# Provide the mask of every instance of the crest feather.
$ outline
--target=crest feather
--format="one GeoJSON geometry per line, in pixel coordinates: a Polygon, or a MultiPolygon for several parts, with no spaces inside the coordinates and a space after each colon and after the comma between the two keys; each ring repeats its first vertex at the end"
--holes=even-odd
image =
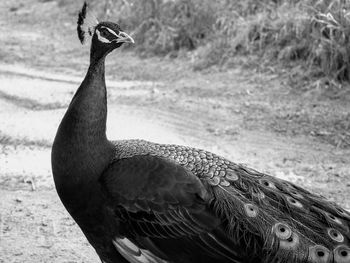
{"type": "Polygon", "coordinates": [[[88,12],[88,9],[87,4],[85,1],[84,4],[80,12],[79,12],[77,24],[77,31],[79,39],[83,45],[85,43],[87,38],[92,36],[94,32],[94,29],[98,23],[98,21],[94,15],[92,14],[94,13],[88,12]]]}

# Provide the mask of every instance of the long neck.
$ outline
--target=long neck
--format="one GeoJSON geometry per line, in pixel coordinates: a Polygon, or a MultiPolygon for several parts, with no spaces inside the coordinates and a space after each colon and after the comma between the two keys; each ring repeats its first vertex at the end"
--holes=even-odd
{"type": "Polygon", "coordinates": [[[106,137],[106,124],[107,112],[106,89],[105,80],[104,57],[97,60],[92,60],[85,78],[74,96],[64,117],[60,125],[53,145],[52,154],[52,166],[56,187],[79,185],[83,183],[87,183],[92,180],[96,180],[106,167],[113,155],[113,148],[106,137]]]}
{"type": "Polygon", "coordinates": [[[99,143],[104,140],[106,140],[106,129],[107,107],[106,95],[105,74],[104,57],[96,62],[92,61],[90,65],[87,73],[82,83],[74,96],[65,116],[69,116],[69,118],[73,118],[74,122],[70,123],[70,126],[74,125],[75,129],[74,131],[79,138],[90,143],[99,143]]]}

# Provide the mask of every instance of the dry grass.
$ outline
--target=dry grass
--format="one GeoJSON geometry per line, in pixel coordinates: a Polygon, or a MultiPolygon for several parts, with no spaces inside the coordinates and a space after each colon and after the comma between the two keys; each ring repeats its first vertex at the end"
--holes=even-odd
{"type": "Polygon", "coordinates": [[[143,53],[154,55],[155,54],[166,55],[171,53],[175,53],[181,49],[193,50],[209,39],[212,32],[212,26],[216,21],[216,13],[215,2],[208,0],[199,1],[185,0],[170,1],[158,0],[146,0],[142,1],[132,0],[126,1],[110,1],[110,8],[106,9],[109,16],[114,16],[119,18],[119,23],[125,28],[132,29],[137,42],[142,44],[138,46],[138,50],[143,53]]]}
{"type": "Polygon", "coordinates": [[[349,61],[350,55],[349,35],[350,27],[350,2],[343,0],[309,0],[305,1],[269,0],[258,1],[252,0],[227,1],[223,0],[213,1],[205,0],[107,0],[103,1],[93,1],[92,4],[108,17],[119,17],[119,23],[133,33],[138,43],[138,51],[144,55],[165,55],[176,56],[184,53],[191,58],[195,69],[201,69],[216,65],[230,65],[237,55],[252,55],[260,57],[259,63],[268,64],[284,63],[286,67],[298,65],[299,75],[321,78],[327,82],[337,84],[350,81],[349,61]]]}

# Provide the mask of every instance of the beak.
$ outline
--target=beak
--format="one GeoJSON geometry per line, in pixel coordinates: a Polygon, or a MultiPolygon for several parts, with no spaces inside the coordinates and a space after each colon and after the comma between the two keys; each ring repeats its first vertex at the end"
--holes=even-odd
{"type": "Polygon", "coordinates": [[[134,44],[135,42],[131,36],[130,36],[126,33],[122,31],[120,31],[118,35],[118,37],[115,41],[117,42],[115,43],[130,43],[134,44]]]}

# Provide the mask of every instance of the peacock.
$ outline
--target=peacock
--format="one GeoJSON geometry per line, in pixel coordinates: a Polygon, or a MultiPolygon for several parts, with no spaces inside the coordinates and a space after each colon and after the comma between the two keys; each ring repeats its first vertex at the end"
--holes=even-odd
{"type": "Polygon", "coordinates": [[[109,263],[210,263],[249,263],[281,263],[285,262],[306,263],[350,263],[350,213],[335,204],[292,183],[268,175],[228,160],[208,151],[184,146],[153,143],[143,140],[129,140],[109,141],[106,136],[107,103],[105,77],[105,57],[124,43],[134,43],[133,38],[121,30],[118,24],[111,22],[98,22],[85,2],[79,13],[77,31],[82,44],[91,38],[90,64],[85,77],[73,98],[59,126],[52,148],[52,171],[57,192],[64,206],[79,226],[89,242],[96,251],[102,262],[109,263]]]}

